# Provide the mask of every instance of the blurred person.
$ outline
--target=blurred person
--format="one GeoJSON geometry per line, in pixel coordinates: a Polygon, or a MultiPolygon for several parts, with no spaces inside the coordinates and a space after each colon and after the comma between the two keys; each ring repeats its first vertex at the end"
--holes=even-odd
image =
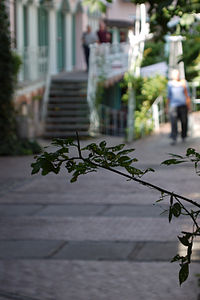
{"type": "Polygon", "coordinates": [[[94,32],[92,32],[91,27],[90,25],[87,25],[87,29],[86,32],[83,33],[82,40],[84,52],[85,60],[87,68],[87,73],[89,69],[89,62],[90,48],[90,44],[92,44],[98,42],[98,38],[96,33],[94,32]]]}
{"type": "Polygon", "coordinates": [[[187,83],[184,79],[180,80],[180,74],[178,70],[174,69],[171,74],[172,80],[168,81],[167,92],[167,112],[169,112],[169,114],[171,125],[171,136],[172,140],[171,145],[175,145],[176,143],[178,132],[177,125],[179,119],[181,123],[181,136],[183,141],[185,140],[187,136],[188,124],[188,112],[190,112],[191,108],[191,102],[187,85],[187,83]]]}
{"type": "Polygon", "coordinates": [[[110,42],[111,38],[110,33],[107,31],[105,23],[102,21],[100,21],[99,26],[99,31],[98,29],[97,34],[99,42],[100,43],[106,43],[110,42]]]}

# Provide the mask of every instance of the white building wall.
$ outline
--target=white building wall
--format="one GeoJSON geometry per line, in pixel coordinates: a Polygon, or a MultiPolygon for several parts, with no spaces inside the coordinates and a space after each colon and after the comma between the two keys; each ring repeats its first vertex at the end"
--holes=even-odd
{"type": "Polygon", "coordinates": [[[133,3],[128,3],[121,0],[115,0],[108,8],[106,14],[106,19],[121,20],[127,21],[131,21],[132,19],[131,17],[135,15],[136,7],[133,3]]]}

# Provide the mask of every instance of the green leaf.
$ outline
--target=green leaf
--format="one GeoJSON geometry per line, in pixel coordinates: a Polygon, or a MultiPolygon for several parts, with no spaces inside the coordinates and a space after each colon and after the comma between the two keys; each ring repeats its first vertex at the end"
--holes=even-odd
{"type": "Polygon", "coordinates": [[[186,154],[186,156],[195,155],[196,152],[194,148],[188,148],[186,154]]]}
{"type": "Polygon", "coordinates": [[[154,172],[156,171],[152,168],[149,168],[147,169],[142,173],[145,174],[149,172],[154,172]]]}
{"type": "Polygon", "coordinates": [[[173,203],[173,197],[174,199],[173,193],[170,197],[170,204],[172,207],[173,203]]]}
{"type": "Polygon", "coordinates": [[[106,158],[111,161],[112,160],[114,160],[116,156],[113,152],[107,152],[106,154],[106,158]]]}
{"type": "Polygon", "coordinates": [[[125,144],[119,144],[119,145],[112,147],[108,147],[107,149],[114,152],[122,150],[124,148],[125,144]]]}
{"type": "Polygon", "coordinates": [[[134,176],[137,175],[138,176],[143,174],[143,172],[141,170],[131,166],[125,166],[126,170],[132,175],[134,176]]]}
{"type": "Polygon", "coordinates": [[[190,244],[187,237],[186,236],[180,237],[178,235],[178,238],[182,245],[183,244],[185,246],[189,246],[190,244]]]}
{"type": "Polygon", "coordinates": [[[169,155],[176,158],[183,159],[184,157],[183,156],[171,153],[169,153],[169,155]]]}
{"type": "Polygon", "coordinates": [[[181,260],[183,258],[178,254],[174,256],[171,260],[171,262],[173,262],[181,260]]]}
{"type": "Polygon", "coordinates": [[[117,153],[119,154],[116,155],[121,155],[119,156],[124,155],[125,155],[130,153],[136,150],[134,149],[126,149],[128,150],[123,150],[117,153]]]}
{"type": "Polygon", "coordinates": [[[42,174],[44,176],[51,172],[53,172],[57,174],[58,173],[57,170],[51,162],[45,159],[44,158],[41,162],[42,174]]]}
{"type": "Polygon", "coordinates": [[[180,285],[188,278],[189,272],[189,265],[188,263],[184,263],[181,267],[180,271],[179,272],[179,281],[180,285]]]}
{"type": "Polygon", "coordinates": [[[100,142],[99,146],[101,147],[99,148],[105,149],[107,143],[105,142],[107,141],[102,141],[103,142],[100,142]]]}
{"type": "Polygon", "coordinates": [[[184,160],[180,161],[181,160],[173,159],[169,159],[164,161],[160,164],[163,165],[161,164],[166,165],[174,165],[179,164],[187,161],[184,160]]]}
{"type": "Polygon", "coordinates": [[[32,170],[31,174],[33,175],[34,174],[38,173],[40,170],[40,163],[36,162],[37,163],[33,163],[31,164],[32,170]]]}
{"type": "Polygon", "coordinates": [[[173,214],[172,211],[172,207],[170,205],[168,218],[169,220],[169,224],[171,222],[173,214]]]}
{"type": "Polygon", "coordinates": [[[181,205],[179,203],[175,203],[172,207],[172,212],[175,217],[179,217],[181,213],[181,205]]]}
{"type": "Polygon", "coordinates": [[[121,166],[127,166],[131,164],[132,163],[132,159],[130,157],[126,156],[121,156],[123,157],[120,157],[118,161],[121,166]]]}
{"type": "Polygon", "coordinates": [[[188,260],[189,264],[191,260],[192,250],[193,243],[189,243],[187,251],[188,260]]]}

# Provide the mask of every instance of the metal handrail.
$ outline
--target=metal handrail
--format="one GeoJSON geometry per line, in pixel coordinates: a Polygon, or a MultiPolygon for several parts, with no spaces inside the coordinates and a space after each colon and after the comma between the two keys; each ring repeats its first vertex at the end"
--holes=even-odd
{"type": "Polygon", "coordinates": [[[99,119],[100,125],[99,127],[100,133],[108,135],[117,136],[124,136],[127,125],[127,112],[122,110],[115,109],[101,104],[98,108],[99,119]]]}

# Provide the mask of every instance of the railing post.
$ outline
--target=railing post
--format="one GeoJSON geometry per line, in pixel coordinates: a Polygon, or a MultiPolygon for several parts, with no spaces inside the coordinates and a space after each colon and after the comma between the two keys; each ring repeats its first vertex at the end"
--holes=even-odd
{"type": "Polygon", "coordinates": [[[159,129],[159,113],[158,104],[156,103],[155,102],[152,106],[152,110],[154,125],[154,130],[158,131],[159,129]]]}
{"type": "Polygon", "coordinates": [[[128,120],[127,125],[128,131],[127,136],[127,140],[129,143],[133,141],[134,137],[134,125],[135,117],[134,119],[135,103],[135,94],[134,90],[132,86],[132,83],[130,86],[130,83],[128,88],[129,90],[128,111],[128,120]]]}

